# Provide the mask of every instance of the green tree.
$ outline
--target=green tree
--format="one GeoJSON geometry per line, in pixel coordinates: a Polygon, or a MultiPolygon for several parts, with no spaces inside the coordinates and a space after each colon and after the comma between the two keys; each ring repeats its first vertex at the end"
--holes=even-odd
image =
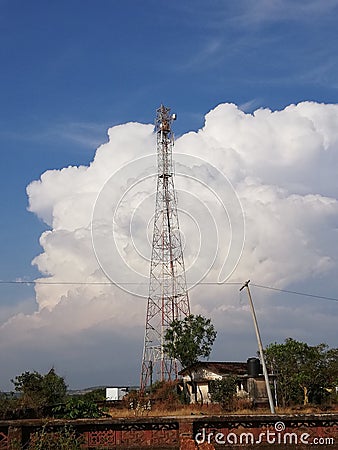
{"type": "Polygon", "coordinates": [[[163,348],[165,353],[171,358],[177,359],[183,367],[187,368],[192,383],[195,387],[195,398],[197,402],[197,393],[196,386],[193,380],[191,367],[198,362],[200,358],[208,358],[211,352],[213,344],[217,334],[211,320],[199,315],[190,315],[181,320],[174,320],[168,328],[165,334],[163,348]]]}
{"type": "Polygon", "coordinates": [[[32,372],[27,371],[18,376],[16,376],[14,380],[11,380],[15,387],[15,391],[21,394],[21,404],[26,407],[39,408],[53,405],[57,403],[61,403],[65,400],[67,388],[64,378],[56,374],[53,367],[47,374],[43,375],[36,371],[32,372]]]}
{"type": "Polygon", "coordinates": [[[200,358],[208,358],[211,352],[214,341],[217,333],[214,328],[210,319],[207,319],[200,315],[190,315],[181,320],[174,320],[168,328],[165,334],[164,351],[169,357],[177,359],[181,363],[183,367],[188,367],[198,362],[200,358]]]}
{"type": "Polygon", "coordinates": [[[293,403],[303,403],[305,406],[309,401],[316,402],[322,402],[323,398],[327,393],[327,389],[332,388],[338,377],[338,349],[328,349],[327,344],[320,344],[316,346],[310,346],[306,343],[297,341],[291,338],[287,338],[283,344],[274,343],[267,346],[265,352],[267,364],[277,377],[277,382],[278,396],[283,407],[293,403]]]}
{"type": "Polygon", "coordinates": [[[64,378],[56,374],[53,367],[43,378],[42,386],[45,400],[47,405],[53,405],[58,403],[62,403],[65,400],[67,391],[67,386],[65,382],[64,378]]]}

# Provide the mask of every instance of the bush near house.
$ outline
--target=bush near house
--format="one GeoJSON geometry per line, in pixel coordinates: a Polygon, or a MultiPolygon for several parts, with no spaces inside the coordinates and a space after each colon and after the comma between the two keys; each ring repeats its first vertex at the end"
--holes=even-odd
{"type": "Polygon", "coordinates": [[[236,377],[231,376],[224,378],[210,381],[210,395],[211,401],[221,404],[222,408],[226,410],[231,410],[233,407],[234,399],[236,394],[237,386],[237,381],[236,377]]]}

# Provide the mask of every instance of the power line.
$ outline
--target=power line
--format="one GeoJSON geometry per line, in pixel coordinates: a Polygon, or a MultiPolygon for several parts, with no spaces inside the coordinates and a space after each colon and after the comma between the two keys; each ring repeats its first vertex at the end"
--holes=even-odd
{"type": "MultiPolygon", "coordinates": [[[[112,285],[116,286],[123,285],[121,286],[128,285],[148,285],[148,283],[138,282],[116,282],[112,281],[106,282],[97,282],[83,281],[85,282],[77,281],[52,281],[30,280],[0,280],[0,284],[13,284],[46,285],[112,285]]],[[[243,283],[241,282],[201,282],[197,283],[188,283],[186,284],[193,285],[239,285],[243,283]]]]}
{"type": "Polygon", "coordinates": [[[283,289],[272,287],[257,284],[251,283],[252,286],[264,289],[276,291],[285,293],[289,294],[293,294],[301,296],[309,297],[319,299],[334,301],[338,302],[338,298],[331,297],[301,292],[290,290],[283,289]]]}
{"type": "Polygon", "coordinates": [[[86,281],[88,282],[72,281],[52,281],[26,280],[28,281],[20,280],[0,280],[0,284],[11,284],[46,285],[113,285],[117,286],[122,285],[136,285],[145,284],[147,283],[125,282],[121,283],[115,282],[92,282],[86,281]]]}
{"type": "MultiPolygon", "coordinates": [[[[25,280],[0,280],[0,285],[11,284],[34,285],[73,285],[112,286],[124,286],[133,285],[137,286],[148,285],[148,283],[128,282],[118,282],[110,281],[106,282],[74,281],[57,281],[25,280]]],[[[338,298],[314,294],[290,290],[273,287],[252,283],[250,285],[258,288],[280,292],[288,294],[292,294],[312,298],[338,302],[338,298]]],[[[195,284],[199,286],[202,285],[212,285],[216,286],[231,285],[243,285],[243,282],[202,282],[195,284]]],[[[189,285],[193,285],[196,283],[186,283],[189,285]]]]}

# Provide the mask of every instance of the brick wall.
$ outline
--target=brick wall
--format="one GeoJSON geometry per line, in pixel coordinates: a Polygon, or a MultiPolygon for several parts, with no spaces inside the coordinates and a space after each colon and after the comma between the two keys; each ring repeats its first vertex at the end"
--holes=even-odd
{"type": "Polygon", "coordinates": [[[149,448],[155,450],[167,450],[176,449],[189,450],[206,449],[204,450],[247,448],[264,450],[269,449],[308,449],[310,444],[312,449],[338,449],[338,414],[307,414],[305,415],[255,415],[197,416],[157,418],[141,417],[130,418],[65,421],[61,420],[34,420],[0,421],[0,450],[16,450],[20,448],[27,448],[35,432],[45,425],[47,432],[54,432],[63,429],[65,425],[71,426],[79,436],[83,436],[83,444],[82,448],[87,450],[149,448]]]}

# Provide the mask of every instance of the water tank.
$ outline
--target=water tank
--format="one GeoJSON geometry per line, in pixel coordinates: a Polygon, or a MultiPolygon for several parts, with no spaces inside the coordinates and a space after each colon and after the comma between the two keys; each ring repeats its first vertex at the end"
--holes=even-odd
{"type": "Polygon", "coordinates": [[[252,357],[247,360],[247,366],[248,376],[251,377],[255,377],[259,376],[260,370],[260,361],[258,358],[252,357]]]}

